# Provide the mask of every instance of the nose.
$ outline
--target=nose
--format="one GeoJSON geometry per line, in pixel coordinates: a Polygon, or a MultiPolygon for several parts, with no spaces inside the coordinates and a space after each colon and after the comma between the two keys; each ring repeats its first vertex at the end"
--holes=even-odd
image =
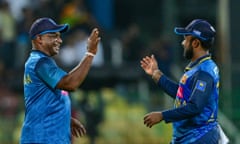
{"type": "Polygon", "coordinates": [[[183,40],[181,44],[182,44],[183,47],[185,43],[185,40],[183,40]]]}
{"type": "Polygon", "coordinates": [[[61,37],[59,37],[55,39],[55,42],[62,43],[62,41],[61,37]]]}
{"type": "Polygon", "coordinates": [[[63,42],[60,36],[59,41],[61,44],[63,42]]]}

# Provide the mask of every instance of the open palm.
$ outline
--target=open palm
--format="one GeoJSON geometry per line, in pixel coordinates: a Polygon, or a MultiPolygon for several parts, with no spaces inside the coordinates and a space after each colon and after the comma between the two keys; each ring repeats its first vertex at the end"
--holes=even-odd
{"type": "Polygon", "coordinates": [[[144,57],[140,62],[141,64],[141,66],[145,72],[149,75],[152,75],[155,70],[158,70],[158,64],[154,56],[155,55],[151,55],[151,57],[149,56],[144,57]]]}

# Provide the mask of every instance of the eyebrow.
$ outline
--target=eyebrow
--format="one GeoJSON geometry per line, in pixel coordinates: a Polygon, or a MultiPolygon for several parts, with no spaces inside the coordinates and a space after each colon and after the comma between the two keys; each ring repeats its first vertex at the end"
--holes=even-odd
{"type": "Polygon", "coordinates": [[[57,32],[52,32],[50,33],[46,33],[46,35],[55,36],[61,36],[61,33],[57,32]]]}
{"type": "Polygon", "coordinates": [[[48,34],[56,34],[56,32],[47,32],[49,33],[45,33],[48,34]]]}

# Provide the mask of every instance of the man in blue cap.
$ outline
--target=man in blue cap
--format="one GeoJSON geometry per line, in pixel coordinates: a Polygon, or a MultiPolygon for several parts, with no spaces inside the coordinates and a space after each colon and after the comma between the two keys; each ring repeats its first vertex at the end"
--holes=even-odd
{"type": "Polygon", "coordinates": [[[190,61],[190,62],[185,69],[185,71],[178,84],[168,78],[159,70],[157,62],[153,55],[147,56],[141,60],[141,66],[147,74],[151,76],[154,81],[170,96],[175,99],[174,108],[162,111],[151,112],[145,115],[144,120],[145,125],[150,128],[163,120],[167,123],[173,123],[173,137],[171,143],[174,144],[217,144],[219,139],[219,134],[217,118],[219,93],[219,71],[217,66],[211,58],[209,51],[214,42],[215,34],[215,29],[206,20],[196,19],[191,22],[186,28],[175,28],[175,33],[184,36],[184,40],[181,42],[184,49],[184,57],[190,61]]]}
{"type": "Polygon", "coordinates": [[[78,137],[84,135],[86,131],[83,125],[76,119],[71,116],[71,104],[68,91],[72,91],[78,88],[84,80],[91,66],[92,61],[97,51],[97,46],[100,40],[98,28],[93,29],[88,39],[87,51],[84,58],[82,60],[74,69],[67,73],[57,66],[52,56],[53,56],[59,53],[60,46],[62,43],[61,34],[67,31],[70,25],[66,24],[59,25],[49,18],[38,18],[32,25],[29,32],[30,37],[32,41],[32,50],[25,64],[24,79],[24,89],[25,111],[25,116],[23,124],[20,142],[25,144],[28,143],[71,144],[71,135],[78,137]]]}

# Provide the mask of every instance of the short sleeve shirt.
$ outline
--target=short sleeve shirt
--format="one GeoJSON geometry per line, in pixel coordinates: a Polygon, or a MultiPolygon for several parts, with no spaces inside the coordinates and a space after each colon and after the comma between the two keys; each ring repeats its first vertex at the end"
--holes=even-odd
{"type": "Polygon", "coordinates": [[[67,92],[56,88],[56,86],[58,83],[67,73],[58,67],[52,57],[50,57],[39,51],[32,51],[29,58],[25,64],[24,79],[24,89],[25,111],[25,115],[20,143],[37,143],[66,144],[70,144],[70,116],[71,118],[70,110],[71,112],[70,103],[70,99],[67,92]]]}

